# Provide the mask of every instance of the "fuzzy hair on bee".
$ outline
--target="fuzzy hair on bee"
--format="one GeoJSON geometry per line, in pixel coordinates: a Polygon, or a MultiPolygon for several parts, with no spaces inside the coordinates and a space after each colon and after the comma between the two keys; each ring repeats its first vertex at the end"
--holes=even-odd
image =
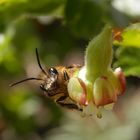
{"type": "Polygon", "coordinates": [[[73,109],[77,110],[82,111],[82,109],[75,101],[70,98],[67,87],[68,83],[70,78],[74,76],[75,73],[79,71],[82,67],[83,66],[78,65],[74,65],[76,64],[67,67],[63,66],[60,66],[52,67],[44,69],[41,65],[39,58],[38,52],[36,48],[36,56],[39,68],[41,69],[41,72],[37,78],[32,78],[34,77],[24,79],[24,80],[19,81],[14,83],[10,85],[12,87],[23,82],[25,82],[31,80],[35,80],[39,81],[39,85],[41,90],[43,91],[45,96],[50,99],[57,103],[59,105],[63,107],[70,108],[68,109],[73,109]]]}

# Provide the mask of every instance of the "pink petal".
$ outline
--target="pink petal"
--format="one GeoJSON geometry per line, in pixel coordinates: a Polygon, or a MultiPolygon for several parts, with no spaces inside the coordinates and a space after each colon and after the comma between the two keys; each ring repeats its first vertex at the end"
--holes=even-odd
{"type": "Polygon", "coordinates": [[[116,73],[114,74],[118,77],[120,84],[121,88],[121,92],[117,95],[121,95],[125,92],[126,88],[126,82],[124,74],[121,68],[119,67],[120,68],[116,68],[114,73],[116,73]]]}

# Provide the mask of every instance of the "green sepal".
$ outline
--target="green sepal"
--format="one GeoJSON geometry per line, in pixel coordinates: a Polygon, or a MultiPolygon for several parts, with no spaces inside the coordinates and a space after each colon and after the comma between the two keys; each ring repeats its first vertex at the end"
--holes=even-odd
{"type": "Polygon", "coordinates": [[[86,50],[85,62],[86,70],[86,79],[91,82],[93,83],[96,79],[96,78],[100,76],[107,71],[110,67],[112,60],[112,53],[113,55],[112,46],[112,30],[110,26],[108,25],[106,25],[103,30],[98,36],[91,40],[86,50]]]}

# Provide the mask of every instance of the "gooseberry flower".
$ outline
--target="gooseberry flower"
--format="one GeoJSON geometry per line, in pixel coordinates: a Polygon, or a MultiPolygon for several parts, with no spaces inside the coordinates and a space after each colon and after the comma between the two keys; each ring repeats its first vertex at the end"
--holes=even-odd
{"type": "Polygon", "coordinates": [[[72,77],[69,81],[68,88],[70,95],[70,97],[78,103],[80,104],[78,105],[86,105],[84,106],[88,105],[88,103],[86,95],[87,95],[86,86],[84,82],[79,78],[75,77],[72,77]]]}
{"type": "Polygon", "coordinates": [[[112,30],[110,26],[106,25],[103,30],[99,35],[89,42],[89,44],[86,50],[85,59],[85,66],[73,77],[69,80],[68,87],[68,91],[69,95],[79,106],[83,108],[83,112],[84,111],[87,113],[86,107],[89,111],[90,110],[90,114],[94,114],[91,112],[95,112],[97,113],[97,117],[101,118],[102,114],[101,116],[100,108],[106,108],[106,106],[114,104],[117,100],[118,96],[123,94],[125,90],[126,87],[125,78],[121,68],[117,68],[113,71],[111,68],[111,64],[113,57],[113,52],[112,45],[113,41],[112,30]],[[88,108],[92,105],[92,110],[88,108]]]}

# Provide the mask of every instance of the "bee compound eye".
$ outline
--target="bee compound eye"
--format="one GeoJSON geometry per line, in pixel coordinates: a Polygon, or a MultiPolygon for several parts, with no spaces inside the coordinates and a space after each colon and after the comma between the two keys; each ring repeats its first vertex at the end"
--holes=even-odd
{"type": "Polygon", "coordinates": [[[52,67],[49,69],[49,73],[52,75],[58,75],[58,70],[57,72],[56,68],[52,67]]]}

